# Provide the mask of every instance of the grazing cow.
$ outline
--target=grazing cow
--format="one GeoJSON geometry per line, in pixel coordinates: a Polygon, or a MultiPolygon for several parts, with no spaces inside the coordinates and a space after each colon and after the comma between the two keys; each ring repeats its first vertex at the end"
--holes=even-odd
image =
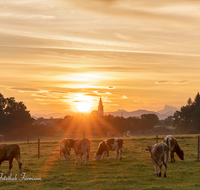
{"type": "Polygon", "coordinates": [[[166,177],[166,173],[167,167],[168,157],[169,149],[168,145],[162,142],[157,144],[156,144],[152,146],[147,146],[149,147],[145,149],[145,150],[150,152],[151,158],[154,165],[155,171],[155,175],[161,177],[161,173],[162,161],[163,163],[165,168],[164,169],[164,177],[166,177]],[[158,166],[159,168],[159,174],[158,171],[158,166]]]}
{"type": "MultiPolygon", "coordinates": [[[[18,144],[1,144],[0,147],[0,166],[1,168],[1,163],[6,160],[10,161],[9,162],[9,169],[7,173],[9,174],[13,166],[13,159],[15,158],[17,160],[19,169],[20,171],[20,175],[22,172],[22,164],[20,160],[20,148],[18,144]]],[[[0,169],[0,173],[4,173],[1,171],[0,169]]]]}
{"type": "Polygon", "coordinates": [[[59,160],[61,158],[61,154],[63,153],[65,160],[69,161],[70,160],[69,157],[71,148],[69,146],[69,141],[74,139],[69,139],[65,138],[65,139],[61,141],[60,145],[60,149],[59,160]]]}
{"type": "Polygon", "coordinates": [[[116,155],[115,160],[116,160],[120,152],[120,160],[122,160],[122,155],[123,143],[123,139],[119,138],[110,138],[101,142],[100,143],[98,147],[97,151],[95,155],[95,160],[99,160],[101,157],[103,153],[103,161],[106,154],[107,154],[108,158],[109,161],[109,151],[116,151],[116,155]]]}
{"type": "Polygon", "coordinates": [[[68,142],[69,147],[74,149],[74,151],[76,162],[76,166],[77,164],[77,157],[80,153],[81,159],[81,165],[82,163],[82,157],[84,154],[85,158],[85,165],[87,165],[87,162],[89,158],[90,148],[90,144],[91,144],[90,140],[87,139],[77,140],[70,139],[69,144],[68,142]]]}
{"type": "Polygon", "coordinates": [[[169,135],[165,137],[163,141],[165,143],[169,146],[169,148],[171,160],[172,163],[175,162],[174,156],[174,152],[176,152],[177,156],[182,160],[184,160],[184,154],[183,150],[181,150],[176,139],[172,136],[170,135],[169,135]]]}

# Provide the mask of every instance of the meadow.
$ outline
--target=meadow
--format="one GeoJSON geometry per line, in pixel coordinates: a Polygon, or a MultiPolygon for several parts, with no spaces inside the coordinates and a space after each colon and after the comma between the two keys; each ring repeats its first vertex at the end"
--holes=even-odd
{"type": "MultiPolygon", "coordinates": [[[[89,189],[108,190],[113,189],[120,190],[124,189],[157,190],[168,190],[173,189],[182,190],[186,189],[195,190],[200,188],[200,162],[197,161],[197,135],[175,135],[179,143],[180,147],[184,150],[185,160],[181,161],[175,153],[175,164],[168,161],[167,178],[163,178],[164,170],[164,166],[162,169],[162,177],[154,177],[154,168],[148,152],[143,151],[146,146],[155,144],[156,141],[155,136],[145,137],[134,137],[124,138],[123,155],[122,161],[118,160],[114,162],[115,152],[110,152],[110,160],[104,160],[94,161],[94,155],[99,143],[102,139],[97,139],[91,140],[91,147],[90,158],[87,166],[80,164],[80,158],[77,167],[75,164],[75,159],[73,151],[72,149],[69,161],[65,161],[63,155],[59,161],[59,145],[60,141],[41,141],[41,152],[40,159],[38,159],[38,146],[37,142],[19,142],[21,149],[21,159],[23,163],[22,170],[24,174],[24,179],[21,175],[20,177],[17,163],[14,159],[13,164],[14,166],[11,172],[13,180],[4,180],[2,179],[5,175],[0,179],[0,190],[33,189],[46,189],[51,190],[63,189],[70,190],[89,189]]],[[[1,170],[7,172],[8,168],[8,162],[6,161],[2,163],[1,170]]],[[[159,136],[158,142],[162,141],[164,136],[159,136]]]]}

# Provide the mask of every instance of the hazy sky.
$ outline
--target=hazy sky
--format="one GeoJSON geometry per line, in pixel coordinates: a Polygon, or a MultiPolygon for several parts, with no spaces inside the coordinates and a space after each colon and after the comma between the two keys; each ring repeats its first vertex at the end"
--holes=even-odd
{"type": "Polygon", "coordinates": [[[101,95],[105,111],[114,111],[121,108],[130,111],[140,109],[145,109],[157,111],[163,108],[166,104],[179,108],[185,104],[190,96],[193,100],[199,90],[200,84],[200,1],[192,0],[164,0],[160,1],[150,0],[60,0],[20,0],[16,1],[10,0],[0,1],[0,92],[6,97],[15,97],[16,101],[23,101],[32,114],[37,114],[59,112],[67,115],[72,111],[77,111],[77,105],[83,102],[90,102],[91,109],[96,109],[101,95]]]}

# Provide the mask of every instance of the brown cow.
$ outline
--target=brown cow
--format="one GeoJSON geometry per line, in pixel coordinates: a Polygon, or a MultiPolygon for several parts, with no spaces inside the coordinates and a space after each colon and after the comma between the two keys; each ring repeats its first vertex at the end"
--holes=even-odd
{"type": "Polygon", "coordinates": [[[171,160],[172,163],[175,162],[174,156],[174,152],[176,152],[177,156],[182,160],[184,160],[184,154],[183,150],[181,150],[176,139],[172,136],[170,135],[169,135],[165,137],[163,141],[165,143],[169,146],[169,148],[171,160]]]}
{"type": "Polygon", "coordinates": [[[59,160],[61,158],[61,154],[63,153],[65,160],[69,161],[70,160],[69,157],[71,148],[69,146],[69,141],[74,139],[69,139],[65,138],[65,139],[61,141],[60,145],[60,149],[59,160]]]}
{"type": "Polygon", "coordinates": [[[89,158],[90,151],[90,147],[91,143],[90,140],[87,139],[77,140],[70,139],[69,144],[68,142],[69,147],[74,149],[75,158],[76,160],[76,166],[77,164],[77,155],[79,155],[80,153],[81,159],[81,165],[82,163],[82,157],[84,154],[85,158],[85,165],[87,165],[87,162],[89,158]]]}
{"type": "Polygon", "coordinates": [[[150,152],[151,158],[154,165],[155,171],[155,175],[161,177],[161,172],[162,162],[163,162],[165,169],[164,173],[164,177],[166,177],[166,173],[167,167],[168,157],[169,149],[168,145],[162,142],[157,144],[156,144],[152,146],[147,146],[149,147],[145,149],[145,150],[150,152]],[[159,174],[158,171],[158,166],[159,168],[159,174]]]}
{"type": "MultiPolygon", "coordinates": [[[[22,172],[22,164],[20,160],[20,148],[18,144],[1,144],[0,147],[0,166],[1,168],[1,163],[6,160],[10,161],[9,162],[9,169],[7,173],[9,174],[13,166],[13,159],[15,158],[17,160],[19,169],[20,171],[20,175],[22,172]]],[[[0,173],[4,173],[1,171],[0,169],[0,173]]]]}
{"type": "Polygon", "coordinates": [[[95,160],[99,160],[101,157],[103,153],[103,161],[106,154],[107,154],[108,158],[109,161],[109,151],[116,151],[116,155],[115,160],[116,160],[120,152],[120,160],[122,160],[122,155],[123,143],[123,139],[119,138],[110,138],[101,142],[100,143],[98,147],[97,151],[95,155],[95,160]]]}

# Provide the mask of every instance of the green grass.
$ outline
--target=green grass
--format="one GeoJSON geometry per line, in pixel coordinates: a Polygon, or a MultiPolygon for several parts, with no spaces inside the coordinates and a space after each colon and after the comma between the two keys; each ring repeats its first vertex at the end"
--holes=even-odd
{"type": "MultiPolygon", "coordinates": [[[[40,159],[38,159],[37,152],[37,142],[28,143],[19,143],[21,150],[21,156],[23,164],[22,170],[26,175],[27,178],[41,178],[41,181],[30,181],[20,180],[19,172],[17,163],[14,159],[14,166],[11,172],[13,178],[17,173],[17,181],[4,181],[0,179],[0,190],[33,189],[46,189],[50,190],[65,189],[74,189],[72,190],[87,189],[108,190],[113,189],[120,190],[124,189],[163,190],[178,189],[182,190],[187,189],[195,190],[200,188],[200,162],[197,162],[197,135],[179,135],[174,137],[176,137],[180,146],[184,151],[185,156],[185,160],[181,161],[175,154],[176,163],[168,162],[167,178],[163,178],[164,166],[162,169],[162,177],[160,178],[154,176],[154,168],[148,152],[144,152],[145,146],[155,144],[155,137],[128,138],[124,138],[123,158],[122,161],[114,161],[115,152],[110,152],[110,160],[104,160],[94,161],[94,154],[98,146],[100,140],[92,140],[91,146],[90,159],[87,166],[83,165],[80,165],[80,158],[78,161],[78,166],[75,165],[75,160],[73,151],[71,150],[70,161],[65,161],[63,156],[59,161],[59,141],[41,141],[41,154],[40,159]]],[[[8,171],[8,162],[6,161],[2,163],[2,171],[8,171]]],[[[159,136],[159,143],[163,138],[165,136],[159,136]]]]}

